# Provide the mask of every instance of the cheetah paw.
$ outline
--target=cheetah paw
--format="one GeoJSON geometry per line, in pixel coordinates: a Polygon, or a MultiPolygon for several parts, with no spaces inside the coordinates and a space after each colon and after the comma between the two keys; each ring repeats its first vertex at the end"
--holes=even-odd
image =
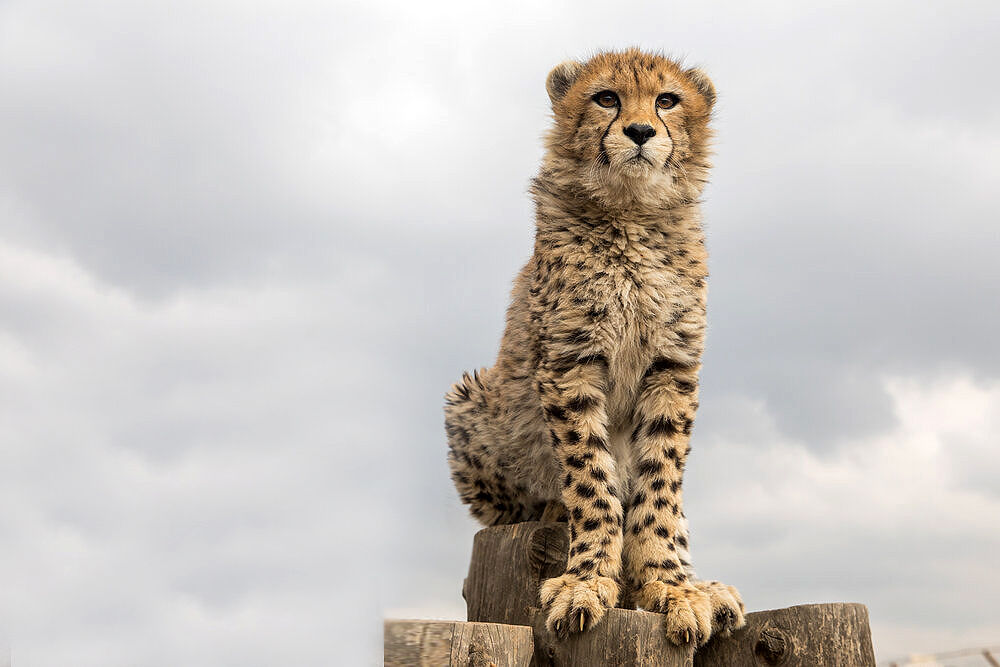
{"type": "Polygon", "coordinates": [[[689,583],[672,584],[660,581],[651,581],[640,588],[637,594],[639,605],[646,610],[666,614],[665,622],[668,639],[679,646],[694,644],[698,647],[708,641],[712,631],[712,607],[709,595],[689,583]]]}
{"type": "Polygon", "coordinates": [[[698,581],[693,584],[709,596],[712,609],[712,634],[724,637],[730,636],[733,631],[743,627],[745,623],[744,615],[745,609],[743,602],[736,588],[721,583],[717,581],[698,581]]]}
{"type": "Polygon", "coordinates": [[[543,608],[548,612],[546,627],[562,640],[574,633],[581,632],[594,626],[603,618],[606,610],[616,604],[619,592],[618,584],[613,579],[599,576],[584,578],[571,574],[564,575],[544,581],[540,589],[540,597],[543,608]]]}

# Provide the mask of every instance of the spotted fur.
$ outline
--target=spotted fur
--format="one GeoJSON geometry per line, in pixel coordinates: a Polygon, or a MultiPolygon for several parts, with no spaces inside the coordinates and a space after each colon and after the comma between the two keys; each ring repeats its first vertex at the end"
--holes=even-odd
{"type": "Polygon", "coordinates": [[[539,593],[551,630],[562,636],[593,626],[623,596],[644,608],[665,613],[668,636],[677,644],[704,643],[713,633],[724,635],[743,625],[743,604],[734,587],[697,580],[690,562],[687,524],[682,507],[682,477],[698,402],[698,379],[704,343],[707,266],[698,202],[709,172],[710,115],[716,92],[706,74],[667,58],[635,50],[601,53],[584,63],[568,62],[555,67],[546,81],[556,121],[547,136],[547,152],[531,190],[536,206],[537,228],[533,255],[516,278],[497,364],[462,378],[445,397],[450,470],[460,496],[475,517],[489,526],[539,518],[548,503],[563,504],[572,539],[565,574],[544,582],[539,593]]]}

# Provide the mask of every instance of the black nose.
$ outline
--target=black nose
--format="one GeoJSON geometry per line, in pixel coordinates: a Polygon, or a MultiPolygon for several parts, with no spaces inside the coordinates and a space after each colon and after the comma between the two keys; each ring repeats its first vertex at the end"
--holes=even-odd
{"type": "Polygon", "coordinates": [[[647,124],[636,124],[634,123],[624,128],[624,134],[633,140],[636,144],[641,145],[645,143],[649,138],[653,137],[656,133],[653,127],[647,124]]]}

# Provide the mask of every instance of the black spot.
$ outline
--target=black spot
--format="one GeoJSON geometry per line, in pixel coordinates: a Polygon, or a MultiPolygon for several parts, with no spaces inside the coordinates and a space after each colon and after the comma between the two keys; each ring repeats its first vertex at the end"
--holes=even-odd
{"type": "Polygon", "coordinates": [[[659,491],[661,489],[665,486],[665,481],[661,478],[656,478],[651,484],[651,489],[655,491],[659,491]]]}
{"type": "Polygon", "coordinates": [[[679,370],[688,369],[692,367],[692,365],[665,358],[661,358],[656,360],[648,367],[643,376],[644,381],[655,375],[665,372],[675,372],[679,370]]]}
{"type": "Polygon", "coordinates": [[[667,500],[659,496],[654,502],[654,508],[660,510],[658,509],[663,509],[669,504],[667,500]]]}
{"type": "Polygon", "coordinates": [[[675,379],[674,382],[679,392],[683,394],[688,394],[692,393],[695,389],[696,385],[691,382],[680,380],[675,379]]]}
{"type": "Polygon", "coordinates": [[[578,522],[582,519],[583,513],[580,507],[574,507],[571,513],[574,520],[578,522]]]}
{"type": "Polygon", "coordinates": [[[576,444],[580,442],[581,436],[579,432],[572,428],[567,434],[567,439],[570,444],[576,444]]]}
{"type": "Polygon", "coordinates": [[[668,559],[661,562],[660,567],[666,570],[673,570],[678,568],[678,563],[668,559]]]}
{"type": "Polygon", "coordinates": [[[668,529],[662,526],[658,526],[654,531],[656,535],[662,538],[669,538],[670,534],[668,529]]]}
{"type": "Polygon", "coordinates": [[[599,449],[608,452],[608,445],[606,441],[602,437],[592,434],[589,438],[587,443],[589,447],[595,449],[599,449]]]}
{"type": "Polygon", "coordinates": [[[601,521],[597,519],[587,519],[583,524],[581,528],[585,531],[592,531],[597,529],[601,526],[601,521]]]}
{"type": "Polygon", "coordinates": [[[598,481],[606,481],[607,477],[606,473],[603,469],[597,468],[590,468],[590,473],[593,478],[598,481]]]}
{"type": "Polygon", "coordinates": [[[584,412],[594,407],[597,403],[597,399],[587,395],[582,395],[573,399],[568,403],[568,407],[572,410],[579,413],[584,412]]]}
{"type": "Polygon", "coordinates": [[[582,469],[585,465],[585,461],[578,457],[574,455],[569,455],[566,460],[566,464],[574,468],[578,469],[582,469]]]}
{"type": "Polygon", "coordinates": [[[669,418],[663,417],[659,417],[648,424],[647,429],[647,434],[650,436],[671,436],[675,435],[679,432],[676,426],[669,418]]]}
{"type": "Polygon", "coordinates": [[[640,490],[635,493],[632,499],[632,503],[631,503],[633,507],[641,505],[645,502],[646,496],[644,492],[640,490]]]}
{"type": "Polygon", "coordinates": [[[681,546],[687,549],[688,543],[686,536],[681,535],[676,538],[676,542],[681,546]]]}
{"type": "Polygon", "coordinates": [[[636,470],[637,474],[643,476],[651,476],[659,474],[663,468],[663,463],[657,460],[643,459],[639,461],[636,470]]]}
{"type": "Polygon", "coordinates": [[[654,523],[655,523],[655,519],[654,515],[648,514],[644,519],[642,523],[643,527],[648,527],[654,523]]]}
{"type": "Polygon", "coordinates": [[[593,506],[597,509],[604,511],[610,510],[611,506],[609,502],[600,498],[594,501],[593,506]]]}
{"type": "Polygon", "coordinates": [[[596,319],[600,319],[606,316],[607,312],[607,307],[601,307],[591,306],[588,312],[588,317],[593,320],[596,319]]]}
{"type": "Polygon", "coordinates": [[[671,491],[675,493],[681,488],[681,482],[680,480],[676,480],[671,483],[671,491]]]}
{"type": "Polygon", "coordinates": [[[564,409],[557,405],[552,405],[550,406],[546,406],[545,410],[548,415],[554,419],[561,421],[565,421],[567,418],[567,416],[564,409]]]}
{"type": "Polygon", "coordinates": [[[596,495],[596,491],[593,485],[581,482],[575,487],[577,492],[581,497],[586,498],[592,498],[596,495]]]}

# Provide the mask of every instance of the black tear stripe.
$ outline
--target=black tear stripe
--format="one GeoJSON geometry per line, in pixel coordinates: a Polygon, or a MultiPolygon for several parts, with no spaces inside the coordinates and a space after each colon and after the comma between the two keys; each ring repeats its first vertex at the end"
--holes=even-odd
{"type": "Polygon", "coordinates": [[[604,142],[609,133],[611,128],[618,118],[621,111],[621,102],[620,100],[614,117],[605,130],[599,142],[599,150],[598,159],[605,165],[610,164],[610,160],[605,149],[604,142]]]}
{"type": "Polygon", "coordinates": [[[672,138],[672,134],[662,116],[657,111],[657,117],[661,122],[671,142],[671,149],[670,153],[666,159],[664,163],[664,168],[668,167],[670,164],[673,156],[675,152],[676,145],[672,138]]]}

